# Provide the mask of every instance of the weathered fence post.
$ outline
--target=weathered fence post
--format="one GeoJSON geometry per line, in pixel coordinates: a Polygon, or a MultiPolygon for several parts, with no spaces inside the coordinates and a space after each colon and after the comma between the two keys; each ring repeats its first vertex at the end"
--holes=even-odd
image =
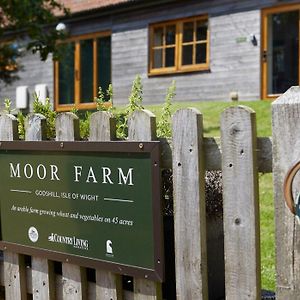
{"type": "MultiPolygon", "coordinates": [[[[96,269],[96,299],[100,299],[119,300],[123,298],[122,291],[122,280],[121,276],[105,270],[96,269]]],[[[110,113],[104,112],[99,111],[92,114],[90,121],[90,130],[89,141],[110,141],[115,139],[116,127],[116,123],[115,119],[110,113]]]]}
{"type": "MultiPolygon", "coordinates": [[[[142,111],[136,111],[129,117],[128,124],[128,141],[150,141],[156,139],[156,118],[150,111],[144,110],[142,111]]],[[[161,284],[150,281],[145,279],[134,278],[134,300],[158,300],[162,299],[162,293],[161,284]]]]}
{"type": "MultiPolygon", "coordinates": [[[[23,300],[27,299],[26,275],[26,271],[25,267],[24,256],[20,254],[15,253],[8,251],[3,251],[4,259],[4,273],[5,295],[5,299],[10,300],[20,299],[23,300]]],[[[14,116],[10,115],[0,115],[0,141],[12,141],[18,139],[17,120],[14,116]]]]}
{"type": "Polygon", "coordinates": [[[223,112],[221,119],[222,170],[223,174],[223,205],[224,227],[225,272],[225,283],[226,299],[231,300],[250,299],[255,300],[260,299],[261,292],[260,287],[260,246],[258,184],[258,173],[256,155],[256,126],[255,113],[249,108],[239,106],[229,108],[223,112]]]}
{"type": "MultiPolygon", "coordinates": [[[[41,257],[35,257],[33,256],[31,261],[32,265],[32,292],[34,300],[38,300],[55,299],[56,296],[55,291],[55,277],[53,265],[53,262],[41,257]]],[[[46,138],[46,132],[45,134],[46,124],[46,119],[43,115],[37,114],[30,114],[26,120],[25,127],[25,141],[40,141],[46,138]]]]}
{"type": "Polygon", "coordinates": [[[177,299],[182,300],[188,299],[193,300],[208,299],[207,275],[206,222],[205,191],[205,171],[203,155],[203,129],[202,116],[196,109],[184,109],[176,112],[173,117],[173,155],[174,209],[175,245],[176,281],[176,287],[177,299]]]}
{"type": "MultiPolygon", "coordinates": [[[[274,189],[275,211],[276,242],[277,292],[276,299],[281,300],[287,299],[292,300],[300,299],[300,226],[295,217],[285,205],[283,193],[283,183],[288,170],[295,162],[300,160],[300,87],[291,87],[287,92],[279,97],[272,105],[273,148],[273,175],[274,189]]],[[[298,176],[294,183],[294,198],[300,189],[299,186],[300,182],[298,176]]]]}
{"type": "MultiPolygon", "coordinates": [[[[63,287],[62,288],[62,300],[83,300],[87,298],[87,290],[86,269],[77,265],[75,265],[65,262],[67,263],[62,263],[62,276],[63,274],[62,283],[63,287]]],[[[72,113],[62,113],[57,116],[56,121],[56,141],[73,141],[79,138],[79,120],[77,116],[72,113]]]]}

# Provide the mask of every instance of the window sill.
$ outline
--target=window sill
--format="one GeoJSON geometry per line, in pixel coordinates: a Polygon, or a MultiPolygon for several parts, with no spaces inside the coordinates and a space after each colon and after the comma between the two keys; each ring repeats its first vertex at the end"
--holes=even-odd
{"type": "Polygon", "coordinates": [[[205,65],[205,66],[198,67],[200,66],[190,67],[184,67],[179,70],[175,70],[159,69],[154,69],[149,71],[148,74],[149,77],[157,76],[182,74],[186,73],[201,72],[209,72],[210,70],[209,65],[205,65]]]}
{"type": "Polygon", "coordinates": [[[73,110],[73,109],[82,110],[96,109],[97,105],[95,102],[91,102],[93,103],[86,103],[77,105],[73,104],[69,104],[61,105],[63,104],[58,105],[55,107],[55,111],[60,112],[67,112],[73,110]]]}

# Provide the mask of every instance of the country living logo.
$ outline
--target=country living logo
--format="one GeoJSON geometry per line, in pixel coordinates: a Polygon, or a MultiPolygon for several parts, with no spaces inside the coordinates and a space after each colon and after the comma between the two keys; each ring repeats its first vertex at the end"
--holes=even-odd
{"type": "Polygon", "coordinates": [[[73,246],[75,248],[85,250],[89,250],[89,241],[84,239],[77,238],[76,236],[71,237],[67,236],[63,236],[56,233],[51,233],[48,238],[49,243],[50,242],[64,244],[73,246]]]}

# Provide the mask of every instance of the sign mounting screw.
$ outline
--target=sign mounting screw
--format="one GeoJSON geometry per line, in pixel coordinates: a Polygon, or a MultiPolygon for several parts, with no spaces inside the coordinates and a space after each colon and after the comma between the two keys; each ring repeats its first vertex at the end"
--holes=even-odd
{"type": "Polygon", "coordinates": [[[143,143],[139,143],[139,148],[142,149],[144,148],[144,144],[143,143]]]}

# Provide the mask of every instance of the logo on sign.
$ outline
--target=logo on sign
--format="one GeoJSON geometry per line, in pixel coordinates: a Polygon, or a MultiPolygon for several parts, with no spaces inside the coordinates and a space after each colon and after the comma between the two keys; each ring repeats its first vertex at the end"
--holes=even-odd
{"type": "Polygon", "coordinates": [[[106,243],[106,255],[112,257],[113,257],[113,250],[112,245],[113,245],[111,240],[107,240],[106,243]]]}
{"type": "Polygon", "coordinates": [[[30,240],[34,243],[38,241],[39,236],[38,231],[35,227],[31,226],[28,231],[28,236],[30,240]]]}
{"type": "Polygon", "coordinates": [[[83,250],[89,250],[89,241],[87,240],[78,238],[74,236],[73,237],[65,236],[60,235],[56,233],[51,233],[48,237],[48,241],[50,242],[64,244],[73,246],[75,248],[83,250]]]}

